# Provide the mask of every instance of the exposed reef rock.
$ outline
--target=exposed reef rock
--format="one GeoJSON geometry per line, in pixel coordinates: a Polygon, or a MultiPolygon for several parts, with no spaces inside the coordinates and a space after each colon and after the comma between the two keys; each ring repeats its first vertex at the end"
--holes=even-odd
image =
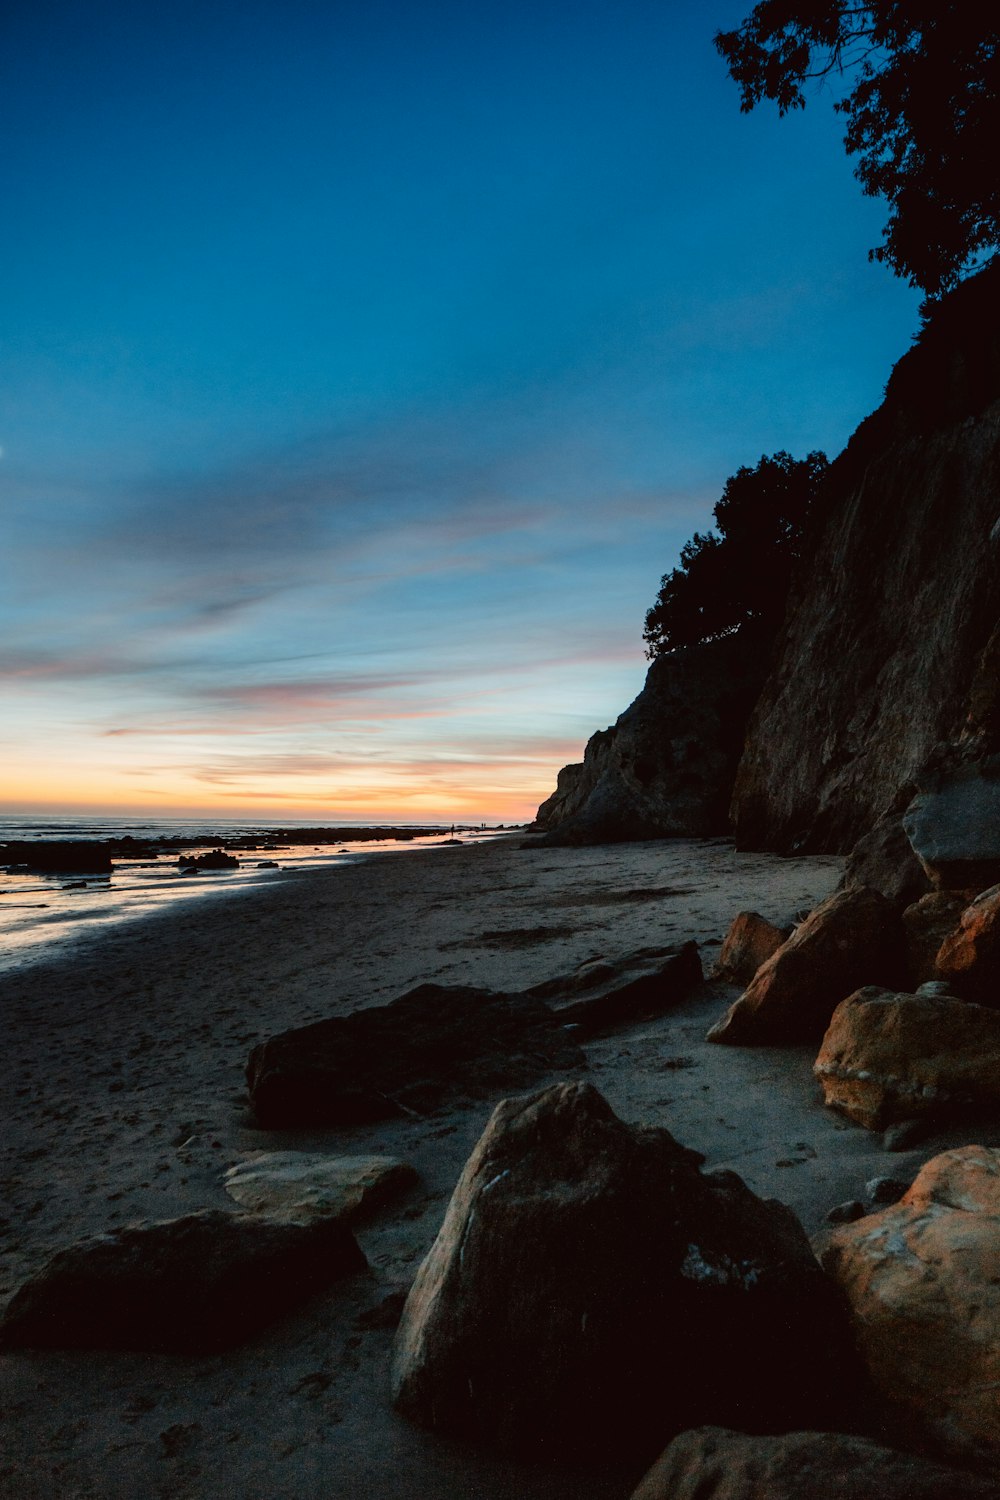
{"type": "Polygon", "coordinates": [[[553,843],[580,844],[678,836],[701,837],[727,832],[729,796],[749,714],[763,681],[767,655],[755,633],[742,631],[738,636],[680,650],[652,661],[643,690],[612,727],[590,737],[583,762],[561,770],[555,793],[539,808],[534,827],[553,843]]]}
{"type": "Polygon", "coordinates": [[[967,282],[945,300],[891,376],[883,405],[862,424],[830,472],[825,518],[795,584],[772,670],[752,717],[731,808],[743,847],[845,851],[887,811],[924,786],[928,768],[986,756],[1000,748],[998,587],[1000,563],[1000,267],[967,282]]]}

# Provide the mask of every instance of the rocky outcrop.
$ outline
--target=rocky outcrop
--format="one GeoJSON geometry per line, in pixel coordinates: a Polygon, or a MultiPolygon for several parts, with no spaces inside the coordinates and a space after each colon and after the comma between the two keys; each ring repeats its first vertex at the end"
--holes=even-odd
{"type": "Polygon", "coordinates": [[[43,1270],[14,1295],[0,1329],[0,1344],[9,1347],[50,1348],[107,1348],[194,1354],[212,1352],[247,1341],[263,1327],[344,1276],[366,1269],[367,1262],[350,1232],[338,1221],[321,1220],[308,1224],[281,1224],[245,1215],[208,1211],[165,1221],[131,1225],[82,1241],[57,1253],[43,1270]]]}
{"type": "Polygon", "coordinates": [[[28,840],[0,843],[0,866],[7,865],[16,866],[32,872],[62,874],[109,874],[112,870],[111,846],[105,841],[81,840],[77,841],[51,840],[28,840]]]}
{"type": "Polygon", "coordinates": [[[855,1335],[872,1383],[898,1439],[925,1443],[946,1455],[995,1466],[1000,1462],[1000,1428],[997,1421],[997,1393],[1000,1388],[1000,1282],[997,1247],[1000,1242],[1000,1152],[979,1146],[968,1146],[938,1155],[924,1167],[899,1205],[830,1232],[821,1262],[842,1288],[850,1305],[855,1335]]]}
{"type": "Polygon", "coordinates": [[[929,1116],[941,1119],[1000,1109],[1000,1012],[952,998],[926,994],[897,993],[876,987],[865,987],[843,1001],[835,1010],[813,1068],[824,1090],[825,1101],[870,1130],[880,1130],[897,1121],[929,1116]]]}
{"type": "Polygon", "coordinates": [[[930,785],[913,798],[902,817],[902,824],[910,843],[935,889],[984,888],[1000,881],[1000,757],[990,757],[984,761],[962,767],[949,774],[939,774],[930,778],[930,785]]]}
{"type": "Polygon", "coordinates": [[[862,425],[831,470],[826,495],[827,517],[798,576],[771,673],[752,717],[732,801],[738,841],[743,847],[843,851],[871,829],[881,815],[920,788],[927,764],[936,762],[941,744],[959,745],[961,755],[979,758],[1000,749],[1000,637],[997,633],[1000,560],[1000,270],[994,267],[960,287],[940,307],[915,346],[895,367],[882,407],[862,425]]]}
{"type": "Polygon", "coordinates": [[[461,1176],[437,1239],[416,1277],[396,1337],[393,1384],[397,1407],[421,1424],[449,1433],[544,1455],[649,1461],[673,1433],[700,1422],[733,1423],[754,1430],[838,1421],[855,1389],[840,1304],[821,1273],[794,1214],[777,1202],[762,1202],[730,1171],[701,1175],[698,1155],[683,1148],[665,1130],[625,1125],[593,1087],[577,1082],[499,1104],[461,1176]]]}
{"type": "Polygon", "coordinates": [[[863,983],[891,982],[900,972],[902,947],[899,919],[890,902],[878,892],[864,889],[838,892],[819,905],[758,970],[745,991],[707,1035],[710,1041],[736,1045],[787,1045],[820,1040],[838,1003],[863,983]]]}
{"type": "Polygon", "coordinates": [[[1000,1500],[1000,1486],[990,1480],[878,1445],[861,1437],[825,1432],[800,1432],[774,1437],[757,1437],[713,1427],[689,1431],[676,1438],[633,1493],[631,1500],[874,1500],[1000,1500]]]}
{"type": "Polygon", "coordinates": [[[673,652],[652,662],[643,690],[612,728],[596,733],[588,743],[583,762],[561,770],[555,793],[539,808],[534,828],[547,834],[550,842],[579,844],[677,836],[707,836],[728,832],[728,802],[748,717],[763,680],[768,650],[752,632],[673,652]]]}

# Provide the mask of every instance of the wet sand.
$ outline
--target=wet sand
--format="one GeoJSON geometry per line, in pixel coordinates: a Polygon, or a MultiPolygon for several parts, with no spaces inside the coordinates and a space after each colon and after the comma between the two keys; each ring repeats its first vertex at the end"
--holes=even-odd
{"type": "MultiPolygon", "coordinates": [[[[419,1184],[357,1232],[372,1275],[354,1278],[230,1354],[202,1359],[103,1353],[8,1354],[0,1358],[0,1493],[24,1500],[145,1500],[149,1497],[238,1497],[242,1500],[415,1500],[626,1500],[635,1474],[576,1474],[527,1467],[427,1435],[393,1414],[387,1392],[391,1330],[360,1327],[359,1317],[409,1281],[437,1231],[454,1182],[491,1109],[491,1102],[349,1130],[263,1133],[247,1110],[243,1071],[250,1047],[274,1032],[363,1005],[382,1004],[426,979],[516,989],[569,971],[589,956],[622,957],[641,948],[696,938],[708,972],[732,916],[748,907],[780,922],[817,904],[837,883],[840,861],[737,854],[727,844],[674,841],[578,850],[526,849],[518,835],[485,844],[392,855],[328,870],[286,871],[267,886],[167,911],[98,935],[69,956],[0,977],[4,1143],[0,1300],[5,1298],[56,1249],[98,1229],[210,1207],[233,1208],[221,1182],[225,1168],[257,1151],[280,1149],[399,1155],[418,1168],[419,1184]]],[[[708,983],[669,1015],[587,1044],[588,1075],[625,1119],[664,1125],[714,1166],[732,1167],[758,1192],[788,1202],[813,1234],[832,1205],[859,1196],[872,1175],[909,1176],[937,1147],[887,1157],[876,1138],[822,1109],[807,1049],[738,1049],[707,1045],[703,1036],[737,991],[708,983]]]]}

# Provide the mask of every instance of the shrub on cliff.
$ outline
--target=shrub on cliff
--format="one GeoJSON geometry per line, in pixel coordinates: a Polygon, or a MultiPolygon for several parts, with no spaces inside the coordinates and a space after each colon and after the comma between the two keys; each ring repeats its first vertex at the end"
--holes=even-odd
{"type": "Polygon", "coordinates": [[[678,648],[718,639],[752,623],[768,634],[777,629],[783,615],[793,568],[798,558],[805,525],[828,467],[826,456],[817,450],[800,461],[783,451],[762,458],[754,469],[743,465],[727,482],[713,513],[719,532],[698,533],[682,548],[679,567],[663,577],[656,602],[646,614],[644,638],[651,659],[678,648]]]}

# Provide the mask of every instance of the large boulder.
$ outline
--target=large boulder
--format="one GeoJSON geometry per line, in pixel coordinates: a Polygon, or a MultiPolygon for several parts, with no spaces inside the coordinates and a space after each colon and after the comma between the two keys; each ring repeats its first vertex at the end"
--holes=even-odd
{"type": "Polygon", "coordinates": [[[266,1325],[342,1277],[366,1269],[367,1262],[349,1230],[337,1221],[319,1220],[310,1224],[287,1224],[217,1211],[205,1211],[166,1221],[131,1225],[84,1240],[61,1251],[13,1296],[0,1329],[0,1344],[9,1347],[58,1348],[107,1348],[194,1354],[212,1352],[247,1341],[266,1325]]]}
{"type": "Polygon", "coordinates": [[[749,985],[761,966],[791,937],[792,927],[778,927],[757,913],[743,910],[733,920],[723,942],[719,958],[713,970],[714,976],[729,982],[749,985]]]}
{"type": "Polygon", "coordinates": [[[818,1268],[799,1223],[783,1204],[759,1200],[734,1173],[700,1174],[698,1158],[661,1129],[627,1126],[590,1084],[565,1084],[499,1105],[462,1173],[439,1234],[409,1294],[395,1345],[393,1388],[398,1409],[430,1428],[540,1454],[650,1460],[673,1433],[703,1421],[736,1423],[752,1429],[837,1422],[854,1389],[839,1303],[818,1268]]]}
{"type": "Polygon", "coordinates": [[[732,637],[675,651],[652,661],[643,690],[612,727],[595,734],[587,744],[583,762],[568,766],[559,774],[556,791],[538,808],[534,828],[547,834],[546,843],[583,844],[677,836],[706,836],[728,832],[727,807],[747,720],[765,671],[767,651],[750,629],[732,637]]]}
{"type": "Polygon", "coordinates": [[[930,890],[930,882],[907,837],[898,812],[890,812],[882,817],[854,845],[845,863],[842,885],[848,889],[865,886],[878,890],[899,909],[913,903],[930,890]]]}
{"type": "Polygon", "coordinates": [[[886,897],[868,888],[839,891],[819,905],[760,969],[742,995],[707,1035],[710,1041],[737,1045],[806,1043],[820,1040],[838,1003],[862,984],[891,983],[898,978],[901,965],[901,937],[898,914],[886,897]]]}
{"type": "Polygon", "coordinates": [[[827,1103],[870,1130],[881,1130],[896,1121],[926,1116],[945,1118],[1000,1110],[1000,1012],[950,997],[895,992],[866,986],[844,1000],[835,1011],[813,1067],[827,1103]]]}
{"type": "Polygon", "coordinates": [[[293,1151],[261,1153],[228,1169],[224,1181],[226,1191],[240,1206],[252,1212],[287,1221],[306,1221],[321,1217],[341,1219],[346,1222],[376,1210],[413,1183],[417,1176],[415,1169],[407,1163],[391,1157],[373,1155],[340,1157],[293,1151]]]}
{"type": "Polygon", "coordinates": [[[987,1479],[878,1445],[861,1437],[825,1432],[798,1432],[764,1438],[709,1426],[677,1436],[633,1493],[631,1500],[875,1500],[1000,1500],[1000,1487],[987,1479]]]}
{"type": "Polygon", "coordinates": [[[1000,1150],[968,1146],[939,1155],[926,1165],[898,1205],[830,1232],[822,1263],[842,1288],[850,1305],[854,1332],[873,1386],[897,1439],[928,1445],[944,1454],[996,1467],[1000,1462],[998,1395],[1000,1388],[1000,1150]]]}
{"type": "Polygon", "coordinates": [[[981,763],[965,766],[936,778],[930,789],[920,791],[909,804],[903,817],[903,825],[914,851],[935,888],[983,888],[1000,881],[1000,758],[992,757],[981,763]]]}
{"type": "Polygon", "coordinates": [[[942,944],[958,926],[962,913],[974,898],[975,892],[935,891],[926,894],[902,912],[906,965],[909,982],[915,987],[938,978],[937,957],[942,944]]]}
{"type": "Polygon", "coordinates": [[[944,939],[938,952],[935,965],[937,977],[949,983],[956,993],[985,1005],[1000,1006],[1000,884],[982,892],[962,913],[958,923],[944,939]]]}
{"type": "Polygon", "coordinates": [[[552,1010],[537,998],[465,987],[424,984],[384,1006],[361,1010],[283,1032],[252,1049],[247,1074],[251,1103],[261,1125],[270,1128],[356,1124],[433,1109],[449,1096],[479,1094],[496,1088],[530,1086],[543,1070],[582,1067],[584,1057],[552,1010]]]}

